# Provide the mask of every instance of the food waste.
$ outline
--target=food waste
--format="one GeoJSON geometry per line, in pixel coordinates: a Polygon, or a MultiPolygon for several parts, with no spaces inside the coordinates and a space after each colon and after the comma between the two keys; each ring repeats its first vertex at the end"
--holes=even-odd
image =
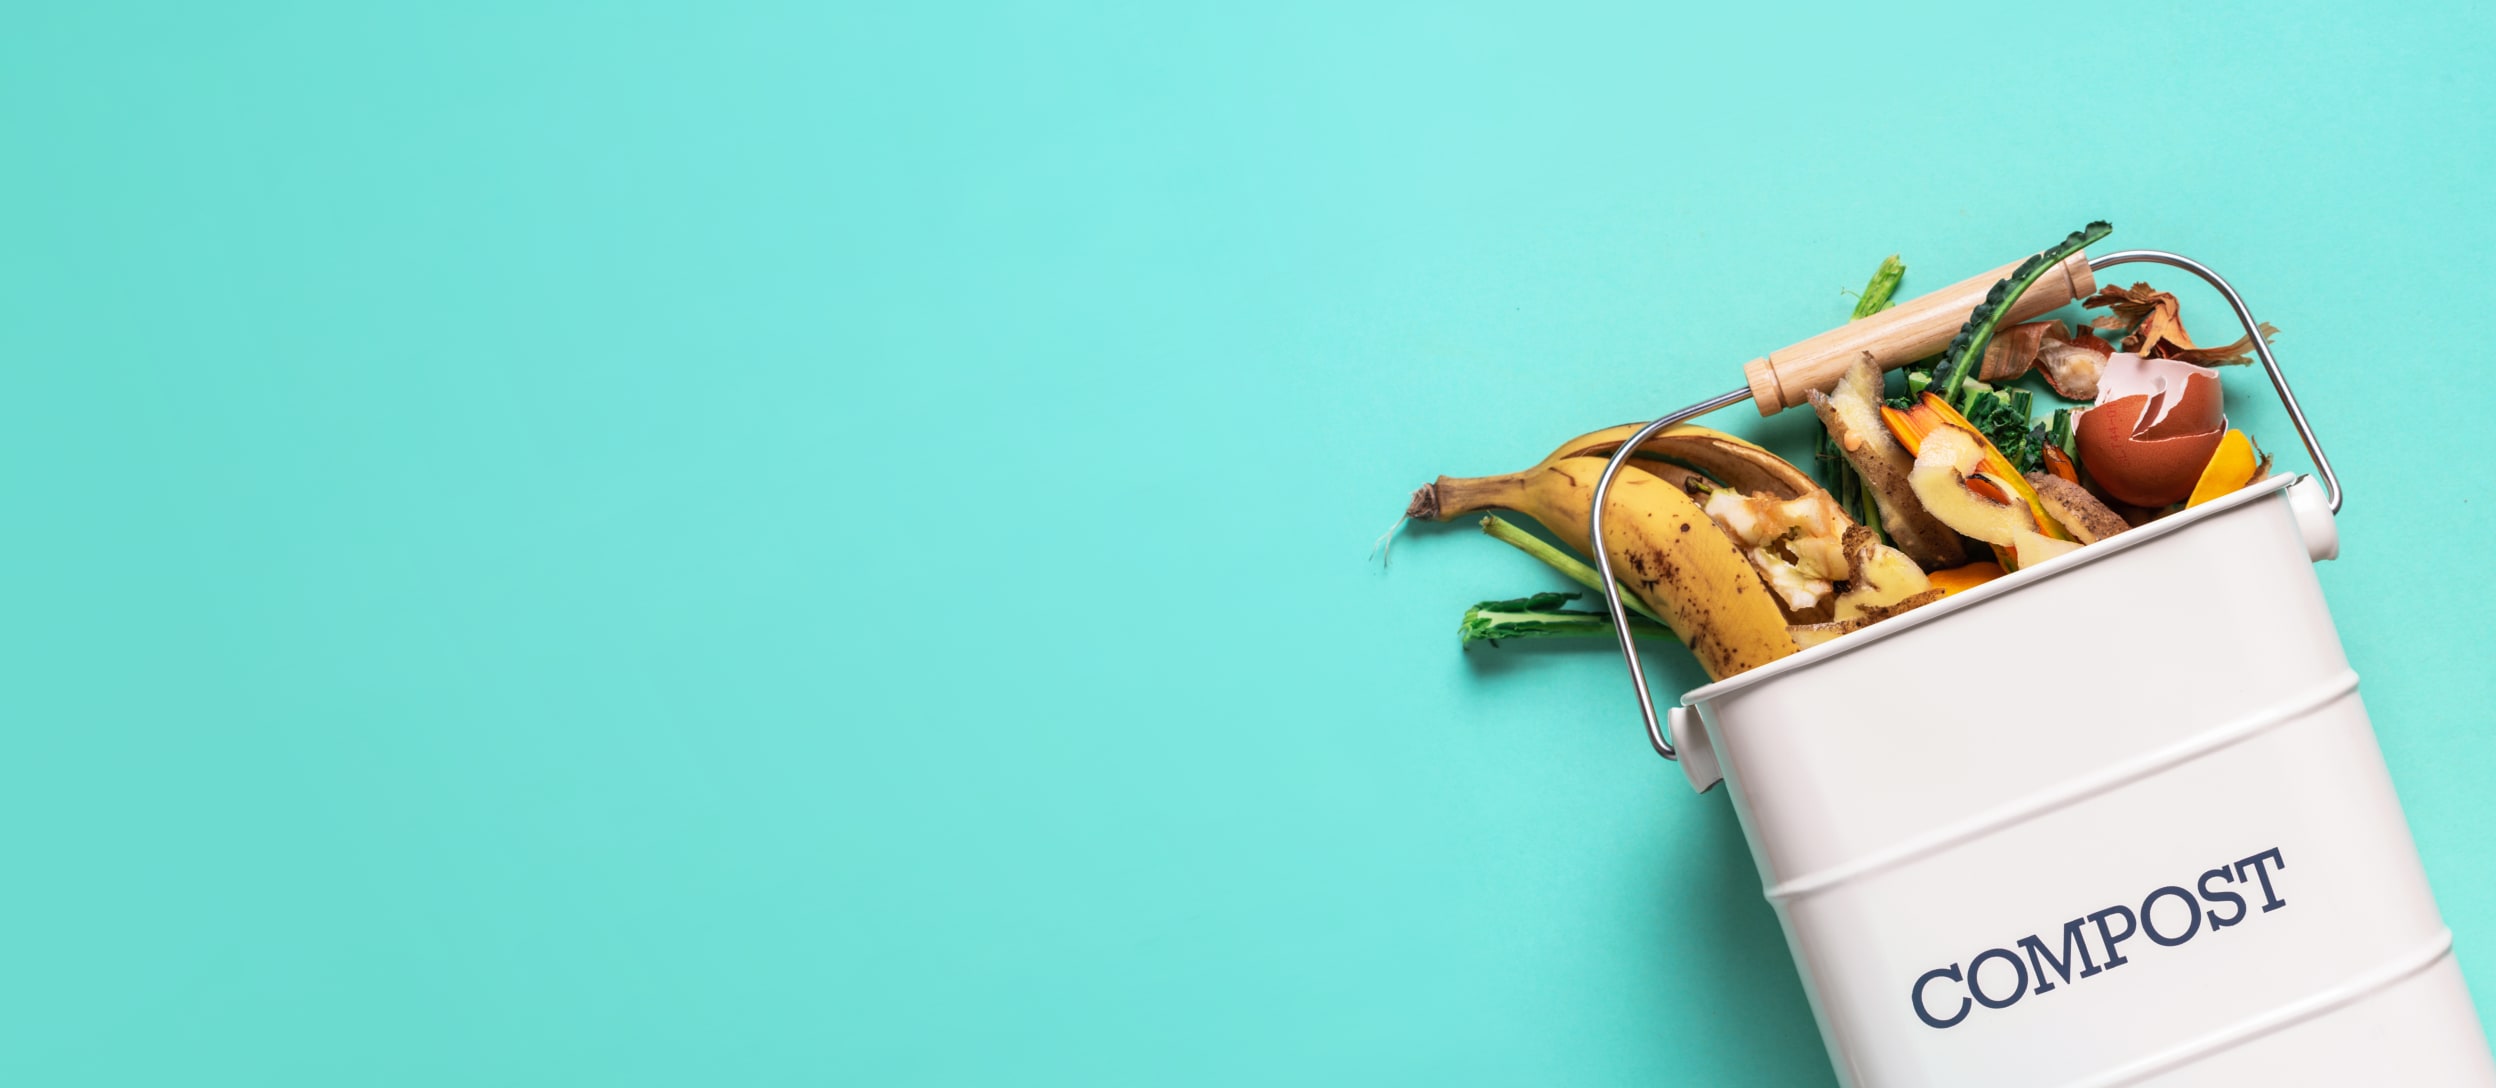
{"type": "MultiPolygon", "coordinates": [[[[2185,331],[2177,297],[2142,283],[2106,287],[2082,301],[2084,324],[2050,318],[2000,327],[2022,293],[2043,273],[2110,232],[2097,222],[2023,263],[1978,305],[1942,354],[1885,373],[1868,354],[1808,400],[1816,420],[1814,473],[1736,435],[1689,423],[1663,429],[1631,452],[1610,488],[1603,546],[1620,581],[1634,634],[1679,640],[1718,681],[2236,491],[2269,475],[2271,460],[2240,430],[2228,428],[2217,367],[2248,363],[2256,349],[2250,337],[2219,347],[2198,347],[2185,331]]],[[[1628,423],[1573,437],[1527,468],[1501,475],[1439,478],[1414,492],[1405,515],[1430,522],[1477,516],[1485,532],[1534,556],[1588,590],[1601,591],[1588,530],[1595,486],[1608,462],[1643,425],[1628,423]],[[1556,545],[1500,516],[1503,511],[1538,522],[1556,545]]],[[[1609,613],[1572,608],[1582,593],[1550,592],[1474,605],[1459,626],[1464,646],[1508,639],[1614,635],[1609,613]]],[[[1853,320],[1887,309],[1906,271],[1895,255],[1882,263],[1858,299],[1853,320]]]]}

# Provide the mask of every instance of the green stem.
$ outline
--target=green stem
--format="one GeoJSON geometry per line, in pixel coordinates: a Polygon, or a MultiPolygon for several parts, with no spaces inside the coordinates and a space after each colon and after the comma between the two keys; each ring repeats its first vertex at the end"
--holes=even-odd
{"type": "Polygon", "coordinates": [[[1946,351],[1942,367],[1937,374],[1942,399],[1955,405],[1960,385],[1975,372],[1989,342],[2016,302],[2045,272],[2111,232],[2111,225],[2099,220],[2022,263],[2010,277],[1996,283],[1983,302],[1975,308],[1946,351]]]}
{"type": "MultiPolygon", "coordinates": [[[[1602,584],[1599,573],[1586,563],[1495,515],[1486,515],[1480,523],[1483,531],[1494,538],[1509,544],[1543,562],[1586,588],[1600,592],[1602,584]]],[[[1625,587],[1620,592],[1624,603],[1631,611],[1659,623],[1663,621],[1625,587]]]]}
{"type": "Polygon", "coordinates": [[[1880,264],[1862,292],[1852,313],[1852,319],[1859,319],[1879,313],[1893,305],[1893,297],[1903,278],[1905,266],[1898,255],[1892,254],[1880,264]]]}
{"type": "MultiPolygon", "coordinates": [[[[1574,593],[1545,593],[1522,599],[1482,602],[1468,609],[1460,625],[1460,641],[1465,647],[1477,642],[1493,643],[1511,639],[1567,638],[1614,638],[1614,629],[1607,614],[1569,610],[1558,607],[1581,596],[1574,593]]],[[[1675,637],[1669,630],[1641,616],[1630,617],[1630,628],[1634,635],[1667,639],[1675,637]]]]}

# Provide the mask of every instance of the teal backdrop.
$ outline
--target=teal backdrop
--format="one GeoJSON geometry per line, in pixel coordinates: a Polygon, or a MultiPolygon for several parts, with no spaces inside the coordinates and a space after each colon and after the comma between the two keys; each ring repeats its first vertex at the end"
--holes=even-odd
{"type": "MultiPolygon", "coordinates": [[[[30,1085],[548,1085],[1110,1083],[1832,1084],[1797,978],[1722,791],[1699,798],[1645,748],[1618,662],[1601,646],[1458,651],[1461,609],[1561,583],[1470,528],[1407,528],[1385,564],[1370,553],[1417,483],[1528,464],[1559,439],[1730,388],[1740,361],[1833,324],[1881,256],[1903,254],[1911,295],[2021,256],[2100,216],[2125,244],[2188,251],[2230,274],[2265,317],[2349,488],[2341,558],[2320,571],[2480,1006],[2496,1011],[2496,731],[2486,325],[2496,80],[2485,6],[1979,7],[1928,20],[1887,5],[893,5],[889,4],[21,5],[0,35],[1,822],[6,828],[0,1082],[30,1085]]],[[[2120,655],[2120,632],[2044,632],[1988,668],[2120,655]]],[[[2251,373],[2230,374],[2229,409],[2276,451],[2295,443],[2251,373]]],[[[1804,424],[1733,413],[1733,425],[1793,449],[1804,424]]],[[[2185,312],[2205,340],[2233,337],[2205,292],[2185,312]]],[[[1659,652],[1658,687],[1688,687],[1696,671],[1659,652]]]]}

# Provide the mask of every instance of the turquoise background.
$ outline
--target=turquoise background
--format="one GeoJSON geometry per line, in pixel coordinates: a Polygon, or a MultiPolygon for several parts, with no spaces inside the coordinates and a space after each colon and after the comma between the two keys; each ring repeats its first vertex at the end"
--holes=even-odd
{"type": "MultiPolygon", "coordinates": [[[[2496,105],[2485,8],[1987,6],[1929,22],[1888,6],[1047,6],[258,4],[20,6],[0,39],[0,498],[5,504],[0,1080],[15,1084],[1586,1083],[1829,1085],[1829,1068],[1729,809],[1647,753],[1616,661],[1600,648],[1457,650],[1463,606],[1558,583],[1468,528],[1406,531],[1386,568],[1367,553],[1419,482],[1522,466],[1562,438],[1729,388],[1741,360],[1834,324],[1881,255],[1904,253],[1913,294],[2023,255],[2094,217],[2222,268],[2265,315],[2349,486],[2342,559],[2320,569],[2481,1007],[2496,1008],[2496,687],[2490,670],[2485,308],[2496,292],[2486,197],[2496,105]]],[[[2045,634],[2004,661],[2120,655],[2119,637],[2045,634]]],[[[2294,439],[2241,371],[2229,406],[2276,450],[2294,439]]],[[[2232,337],[2205,294],[2186,298],[2205,340],[2232,337]]],[[[1659,652],[1659,688],[1691,685],[1691,666],[1659,652]]],[[[1789,445],[1803,428],[1724,417],[1789,445]]]]}

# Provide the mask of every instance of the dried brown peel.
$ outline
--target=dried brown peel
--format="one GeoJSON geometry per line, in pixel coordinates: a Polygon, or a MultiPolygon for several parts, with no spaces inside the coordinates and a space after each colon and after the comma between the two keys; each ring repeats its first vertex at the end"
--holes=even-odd
{"type": "Polygon", "coordinates": [[[1988,344],[1980,365],[1978,379],[1990,383],[1997,383],[2018,378],[2028,372],[2039,353],[2048,333],[2062,329],[2060,321],[2045,320],[2019,324],[2001,332],[1988,344]]]}
{"type": "Polygon", "coordinates": [[[1991,385],[2014,380],[2034,370],[2042,374],[2058,395],[2074,400],[2093,400],[2096,396],[2099,373],[2114,347],[2089,332],[2074,333],[2054,319],[2025,323],[2004,331],[1988,346],[1978,377],[1991,385]]]}
{"type": "Polygon", "coordinates": [[[2091,332],[2072,332],[2064,330],[2058,322],[2045,335],[2033,365],[2059,396],[2075,401],[2094,401],[2098,392],[2098,383],[2107,360],[2113,352],[2113,346],[2091,332]]]}
{"type": "MultiPolygon", "coordinates": [[[[2251,363],[2255,347],[2251,337],[2240,337],[2235,341],[2218,347],[2177,349],[2163,352],[2161,356],[2207,366],[2236,365],[2251,363]]],[[[2258,325],[2265,345],[2276,337],[2278,329],[2267,321],[2258,325]]]]}
{"type": "MultiPolygon", "coordinates": [[[[2220,347],[2195,347],[2180,318],[2180,303],[2174,294],[2155,290],[2144,282],[2137,282],[2129,288],[2109,285],[2082,303],[2085,309],[2109,309],[2109,314],[2091,320],[2093,327],[2107,331],[2126,330],[2120,350],[2155,358],[2171,358],[2206,366],[2243,364],[2249,362],[2255,346],[2250,336],[2220,347]]],[[[2257,326],[2265,343],[2275,337],[2278,330],[2267,322],[2257,326]]]]}

